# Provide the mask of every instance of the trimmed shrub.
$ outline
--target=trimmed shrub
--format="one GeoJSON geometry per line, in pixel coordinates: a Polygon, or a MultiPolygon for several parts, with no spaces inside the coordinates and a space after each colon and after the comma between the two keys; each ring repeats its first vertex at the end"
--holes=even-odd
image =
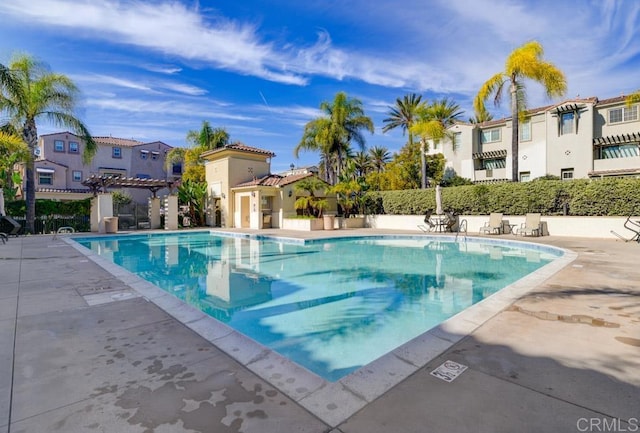
{"type": "MultiPolygon", "coordinates": [[[[442,200],[444,209],[453,211],[457,214],[484,215],[494,212],[500,212],[511,215],[521,215],[531,212],[539,212],[545,215],[608,216],[623,216],[640,213],[640,179],[632,178],[613,178],[598,180],[579,179],[571,181],[549,180],[538,179],[530,182],[520,183],[478,184],[442,188],[442,200]]],[[[428,209],[435,209],[435,188],[422,190],[386,191],[369,192],[366,196],[366,213],[375,214],[414,215],[422,214],[428,209]]]]}

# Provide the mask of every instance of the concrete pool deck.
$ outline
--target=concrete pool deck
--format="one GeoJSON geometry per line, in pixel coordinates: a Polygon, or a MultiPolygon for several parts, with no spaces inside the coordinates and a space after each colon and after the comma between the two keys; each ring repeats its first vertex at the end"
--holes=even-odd
{"type": "MultiPolygon", "coordinates": [[[[528,239],[576,252],[575,260],[528,286],[488,317],[470,318],[471,326],[427,337],[432,346],[416,344],[412,350],[364,368],[359,383],[347,384],[348,393],[322,383],[303,383],[290,371],[297,369],[255,349],[239,335],[206,335],[206,329],[192,330],[205,322],[169,298],[144,292],[150,288],[117,267],[109,272],[63,240],[49,236],[11,238],[0,250],[0,432],[225,432],[391,432],[600,431],[616,422],[617,431],[632,430],[640,415],[640,245],[620,241],[550,237],[528,239]],[[455,381],[446,382],[429,374],[447,359],[469,367],[455,381]]],[[[288,232],[267,229],[259,233],[302,238],[334,236],[421,233],[361,229],[329,232],[288,232]]]]}

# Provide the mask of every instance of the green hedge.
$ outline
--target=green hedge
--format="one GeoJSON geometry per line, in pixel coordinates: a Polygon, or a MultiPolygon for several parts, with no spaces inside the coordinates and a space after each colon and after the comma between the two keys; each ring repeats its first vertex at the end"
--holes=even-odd
{"type": "MultiPolygon", "coordinates": [[[[630,178],[594,180],[583,179],[570,181],[548,180],[536,180],[532,182],[485,184],[442,188],[442,201],[444,210],[453,210],[456,214],[477,215],[485,215],[491,212],[500,212],[511,215],[522,215],[529,212],[538,212],[549,215],[604,216],[623,216],[640,213],[640,179],[630,178]]],[[[383,191],[368,192],[365,200],[366,212],[372,214],[413,215],[422,214],[428,209],[435,209],[435,188],[423,190],[383,191]]]]}
{"type": "MultiPolygon", "coordinates": [[[[37,199],[35,206],[35,216],[61,215],[76,216],[86,216],[90,215],[91,205],[91,198],[63,202],[46,199],[37,199]]],[[[7,202],[5,206],[6,213],[11,216],[18,217],[22,217],[26,215],[26,202],[22,200],[7,202]]]]}

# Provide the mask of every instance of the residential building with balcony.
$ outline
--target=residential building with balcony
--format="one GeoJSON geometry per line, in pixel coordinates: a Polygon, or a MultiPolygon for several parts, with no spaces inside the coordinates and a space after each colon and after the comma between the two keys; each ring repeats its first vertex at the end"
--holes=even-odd
{"type": "MultiPolygon", "coordinates": [[[[558,104],[532,109],[527,112],[524,121],[519,124],[518,168],[520,181],[527,181],[546,175],[554,175],[566,180],[580,178],[597,178],[611,176],[629,176],[640,177],[640,120],[638,104],[627,106],[625,96],[601,100],[595,97],[571,99],[558,104]]],[[[450,137],[438,143],[430,142],[428,154],[442,153],[446,158],[445,176],[459,175],[478,183],[510,180],[512,171],[511,153],[512,123],[511,117],[477,124],[459,122],[449,128],[450,137]]]]}
{"type": "MultiPolygon", "coordinates": [[[[90,164],[83,164],[82,156],[86,145],[82,138],[70,132],[60,132],[40,136],[36,150],[35,168],[36,198],[67,199],[81,198],[90,195],[89,190],[81,184],[83,180],[93,175],[100,176],[116,176],[151,179],[174,180],[181,176],[182,168],[180,164],[175,165],[167,170],[165,166],[166,155],[173,147],[160,141],[144,143],[136,140],[111,137],[93,137],[97,145],[96,153],[90,164]]],[[[136,202],[145,204],[150,195],[150,191],[138,189],[123,189],[136,202]]],[[[165,194],[169,191],[160,191],[159,194],[165,194]]]]}

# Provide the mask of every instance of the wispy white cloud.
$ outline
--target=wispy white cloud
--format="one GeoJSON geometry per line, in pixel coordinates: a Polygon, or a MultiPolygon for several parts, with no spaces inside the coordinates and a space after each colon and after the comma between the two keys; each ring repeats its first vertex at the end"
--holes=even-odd
{"type": "Polygon", "coordinates": [[[80,83],[90,83],[99,85],[102,87],[111,87],[113,86],[126,89],[141,91],[145,93],[158,94],[163,89],[182,94],[194,96],[200,96],[209,92],[205,89],[188,84],[163,80],[162,81],[146,78],[143,80],[138,80],[116,77],[111,75],[97,74],[72,74],[71,78],[80,83]]]}
{"type": "Polygon", "coordinates": [[[78,2],[74,0],[13,0],[0,3],[0,11],[16,19],[47,26],[69,28],[85,36],[107,38],[114,41],[146,48],[192,60],[210,62],[218,67],[256,76],[273,81],[291,84],[306,84],[307,80],[299,75],[271,68],[271,64],[277,63],[278,54],[269,43],[260,42],[255,29],[251,24],[242,24],[220,17],[213,24],[205,21],[197,10],[190,10],[178,2],[147,3],[106,0],[99,2],[78,2]]]}
{"type": "Polygon", "coordinates": [[[181,83],[169,82],[165,81],[157,84],[159,87],[173,91],[179,93],[195,96],[199,96],[208,93],[208,91],[199,87],[187,84],[181,83]]]}
{"type": "Polygon", "coordinates": [[[175,116],[192,117],[196,113],[203,118],[210,119],[213,121],[220,120],[253,121],[258,120],[254,117],[241,114],[236,114],[228,110],[220,111],[211,110],[206,101],[202,101],[192,104],[170,100],[123,98],[119,97],[117,98],[92,98],[87,100],[86,105],[92,107],[103,109],[116,110],[122,113],[141,113],[149,115],[156,115],[161,114],[167,117],[175,116]]]}
{"type": "MultiPolygon", "coordinates": [[[[526,40],[539,39],[548,49],[548,56],[567,68],[567,74],[583,75],[586,68],[594,68],[603,74],[638,54],[640,49],[637,32],[640,3],[625,1],[594,1],[578,6],[572,3],[547,0],[532,2],[505,0],[439,0],[426,4],[422,1],[408,0],[404,8],[392,7],[386,2],[356,1],[341,10],[341,14],[357,16],[363,28],[374,28],[397,45],[381,47],[354,45],[343,38],[335,44],[330,35],[331,29],[320,30],[315,44],[297,44],[287,41],[278,44],[266,40],[256,25],[200,12],[174,1],[148,3],[110,0],[99,2],[79,2],[72,0],[11,0],[0,3],[0,12],[19,20],[52,27],[67,27],[86,37],[107,39],[112,42],[129,44],[211,66],[286,84],[307,85],[314,75],[341,80],[354,79],[374,85],[440,93],[475,91],[484,79],[501,68],[508,53],[526,40]]],[[[176,67],[141,66],[162,73],[175,73],[176,67]]],[[[184,87],[183,93],[197,95],[198,89],[184,87]]]]}
{"type": "Polygon", "coordinates": [[[182,71],[182,68],[174,66],[154,65],[148,64],[139,65],[141,68],[151,72],[155,72],[169,75],[176,74],[182,71]]]}

